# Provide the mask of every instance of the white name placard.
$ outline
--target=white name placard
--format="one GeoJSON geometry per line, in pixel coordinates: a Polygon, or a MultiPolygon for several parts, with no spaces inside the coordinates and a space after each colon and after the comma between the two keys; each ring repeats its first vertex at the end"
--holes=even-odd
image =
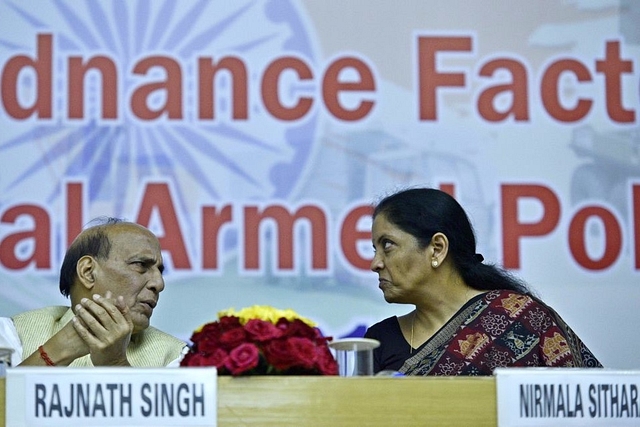
{"type": "Polygon", "coordinates": [[[215,368],[126,368],[96,367],[92,368],[12,368],[7,370],[6,385],[6,425],[14,427],[27,426],[31,427],[48,426],[64,427],[83,426],[126,426],[130,427],[145,426],[215,427],[217,423],[217,372],[215,368]]]}
{"type": "Polygon", "coordinates": [[[523,426],[640,426],[640,371],[620,371],[604,369],[544,368],[503,368],[495,370],[497,386],[498,425],[502,427],[523,426]]]}

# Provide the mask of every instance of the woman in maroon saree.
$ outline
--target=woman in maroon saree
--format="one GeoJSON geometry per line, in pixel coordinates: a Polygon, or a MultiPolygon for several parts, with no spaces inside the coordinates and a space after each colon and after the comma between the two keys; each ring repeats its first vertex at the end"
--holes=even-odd
{"type": "Polygon", "coordinates": [[[381,344],[374,352],[374,371],[394,370],[409,375],[491,375],[495,368],[511,366],[586,367],[603,367],[579,338],[554,310],[532,295],[523,282],[504,270],[483,262],[482,256],[476,253],[475,237],[467,215],[454,198],[437,189],[410,189],[392,195],[382,200],[374,210],[372,236],[375,254],[371,267],[379,276],[379,285],[387,302],[416,305],[415,310],[403,316],[388,318],[370,327],[364,336],[379,340],[381,344]]]}

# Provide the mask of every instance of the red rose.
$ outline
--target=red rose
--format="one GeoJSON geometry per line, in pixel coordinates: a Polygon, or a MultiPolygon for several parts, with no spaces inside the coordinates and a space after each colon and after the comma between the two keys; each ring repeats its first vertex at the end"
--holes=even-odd
{"type": "Polygon", "coordinates": [[[241,344],[230,352],[229,356],[225,362],[225,367],[229,370],[232,375],[238,375],[249,371],[258,366],[260,355],[258,347],[255,344],[248,343],[241,344]]]}
{"type": "Polygon", "coordinates": [[[220,325],[221,329],[226,330],[232,329],[241,326],[239,317],[234,316],[222,316],[218,321],[220,325]]]}
{"type": "Polygon", "coordinates": [[[296,364],[297,360],[290,350],[288,340],[282,339],[274,340],[267,343],[264,348],[265,356],[267,363],[280,371],[284,371],[290,368],[296,364]]]}
{"type": "Polygon", "coordinates": [[[317,337],[319,335],[319,331],[315,328],[310,326],[304,322],[298,319],[295,319],[291,322],[283,318],[277,322],[277,326],[283,330],[285,336],[291,336],[304,337],[312,339],[317,337]]]}
{"type": "Polygon", "coordinates": [[[210,353],[201,352],[193,353],[188,353],[185,357],[181,362],[181,366],[214,366],[219,369],[223,369],[228,356],[227,352],[221,349],[216,349],[210,353]]]}
{"type": "Polygon", "coordinates": [[[213,322],[204,325],[200,331],[194,333],[191,338],[191,341],[195,343],[199,341],[205,337],[218,336],[222,331],[219,322],[213,322]]]}
{"type": "Polygon", "coordinates": [[[218,336],[210,335],[202,335],[199,340],[194,342],[195,350],[199,352],[210,353],[221,347],[218,336]]]}
{"type": "Polygon", "coordinates": [[[287,339],[289,350],[296,361],[296,365],[309,369],[313,368],[317,358],[316,347],[313,341],[307,338],[296,337],[292,337],[287,339]]]}
{"type": "Polygon", "coordinates": [[[328,350],[328,345],[327,343],[333,340],[333,337],[326,337],[322,336],[322,335],[318,329],[318,335],[314,340],[317,346],[326,347],[327,347],[328,350]]]}
{"type": "Polygon", "coordinates": [[[214,350],[214,351],[203,356],[204,365],[200,366],[214,366],[219,369],[222,369],[225,365],[225,363],[228,358],[228,353],[222,349],[219,348],[214,350]]]}
{"type": "Polygon", "coordinates": [[[224,332],[220,336],[219,341],[221,346],[225,349],[230,350],[238,346],[243,343],[245,343],[247,339],[247,335],[245,331],[242,327],[237,327],[224,332]]]}
{"type": "Polygon", "coordinates": [[[322,375],[338,375],[338,365],[336,361],[328,347],[325,346],[321,347],[316,347],[317,357],[316,361],[316,365],[322,375]]]}
{"type": "Polygon", "coordinates": [[[251,319],[245,324],[244,329],[248,334],[254,341],[263,342],[273,339],[279,338],[282,334],[282,330],[278,328],[270,322],[257,319],[251,319]]]}
{"type": "Polygon", "coordinates": [[[246,374],[261,375],[265,374],[304,375],[312,374],[337,375],[337,364],[327,345],[330,338],[323,337],[319,329],[311,326],[299,319],[289,320],[281,317],[275,326],[270,322],[258,319],[251,319],[243,326],[237,316],[223,316],[217,321],[203,325],[199,331],[193,333],[191,340],[193,344],[180,363],[181,366],[216,366],[220,375],[237,375],[246,374]]]}

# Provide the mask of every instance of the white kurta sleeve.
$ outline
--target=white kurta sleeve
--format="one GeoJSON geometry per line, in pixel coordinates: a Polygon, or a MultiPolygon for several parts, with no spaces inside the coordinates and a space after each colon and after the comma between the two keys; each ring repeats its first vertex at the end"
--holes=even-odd
{"type": "Polygon", "coordinates": [[[0,317],[0,348],[9,348],[14,350],[12,354],[12,359],[11,363],[14,368],[17,365],[22,362],[22,356],[23,350],[21,341],[13,322],[10,318],[0,317]]]}

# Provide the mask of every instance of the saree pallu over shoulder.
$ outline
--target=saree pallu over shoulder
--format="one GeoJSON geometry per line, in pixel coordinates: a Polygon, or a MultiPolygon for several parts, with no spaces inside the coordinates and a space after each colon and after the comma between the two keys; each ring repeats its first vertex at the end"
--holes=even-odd
{"type": "Polygon", "coordinates": [[[555,311],[534,297],[509,291],[499,290],[485,293],[476,297],[469,302],[444,326],[411,357],[406,360],[400,371],[408,375],[491,375],[495,368],[511,366],[526,367],[540,366],[555,367],[603,367],[584,344],[555,311]]]}

